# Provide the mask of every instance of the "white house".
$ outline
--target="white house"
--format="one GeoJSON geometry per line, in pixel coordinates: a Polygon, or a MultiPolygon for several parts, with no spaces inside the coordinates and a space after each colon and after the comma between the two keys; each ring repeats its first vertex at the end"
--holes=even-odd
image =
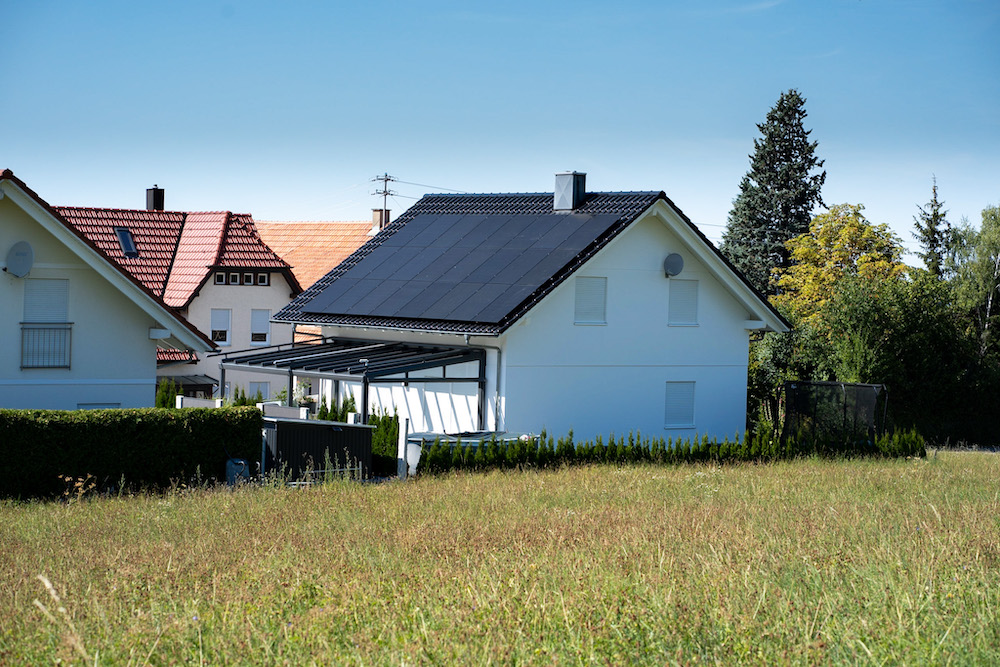
{"type": "Polygon", "coordinates": [[[0,350],[0,408],[65,409],[108,407],[149,407],[155,402],[157,345],[167,345],[185,352],[203,353],[213,349],[212,343],[178,313],[76,229],[9,170],[0,171],[0,261],[4,262],[0,282],[0,350]]]}
{"type": "Polygon", "coordinates": [[[788,325],[662,192],[585,193],[583,173],[557,174],[555,194],[428,195],[275,316],[276,321],[322,326],[326,344],[229,359],[222,366],[234,371],[248,366],[276,373],[305,373],[325,378],[328,395],[350,391],[364,408],[398,410],[412,430],[450,433],[483,430],[566,434],[571,428],[579,438],[636,431],[655,437],[731,436],[745,429],[749,331],[787,329],[788,325]]]}
{"type": "MultiPolygon", "coordinates": [[[[259,348],[292,341],[292,326],[272,326],[271,317],[301,291],[289,265],[262,241],[250,215],[227,212],[180,212],[163,210],[164,189],[148,189],[146,210],[62,207],[56,209],[72,228],[106,254],[115,263],[204,333],[221,351],[259,348]]],[[[159,365],[158,376],[174,378],[188,395],[210,395],[223,389],[228,397],[238,386],[252,396],[258,392],[266,399],[285,386],[272,384],[270,376],[257,373],[231,373],[224,387],[220,387],[219,361],[217,356],[192,355],[163,344],[158,353],[159,365]]]]}

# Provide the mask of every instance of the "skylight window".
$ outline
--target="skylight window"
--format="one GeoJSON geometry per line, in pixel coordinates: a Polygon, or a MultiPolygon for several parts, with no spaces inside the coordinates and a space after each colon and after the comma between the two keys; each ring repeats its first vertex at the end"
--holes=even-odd
{"type": "Polygon", "coordinates": [[[138,257],[139,254],[130,231],[129,228],[119,227],[115,229],[122,251],[126,257],[138,257]]]}

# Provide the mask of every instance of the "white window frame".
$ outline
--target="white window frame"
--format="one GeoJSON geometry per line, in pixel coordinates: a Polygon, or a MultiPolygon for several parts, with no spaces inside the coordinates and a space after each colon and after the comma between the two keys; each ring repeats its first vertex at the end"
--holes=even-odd
{"type": "Polygon", "coordinates": [[[695,428],[696,420],[696,402],[697,390],[695,381],[667,381],[665,386],[664,421],[664,429],[690,429],[695,428]]]}
{"type": "Polygon", "coordinates": [[[268,286],[270,282],[269,279],[269,273],[263,272],[256,274],[256,284],[259,286],[268,286]]]}
{"type": "Polygon", "coordinates": [[[668,321],[668,326],[698,326],[699,284],[698,280],[671,278],[669,282],[668,321]]]}
{"type": "Polygon", "coordinates": [[[240,274],[237,272],[229,272],[228,275],[228,284],[233,285],[240,285],[240,274]]]}
{"type": "Polygon", "coordinates": [[[270,317],[271,311],[266,309],[251,309],[251,323],[250,342],[251,346],[265,346],[270,344],[270,317]],[[263,333],[263,338],[259,340],[257,338],[263,333]]]}
{"type": "Polygon", "coordinates": [[[226,285],[226,274],[223,272],[216,272],[215,277],[214,283],[217,285],[226,285]]]}
{"type": "Polygon", "coordinates": [[[210,318],[211,340],[221,347],[232,345],[232,309],[216,309],[211,309],[210,318]],[[222,332],[225,333],[224,337],[218,335],[222,332]]]}
{"type": "Polygon", "coordinates": [[[579,276],[575,278],[574,307],[574,325],[607,325],[607,278],[600,276],[579,276]]]}

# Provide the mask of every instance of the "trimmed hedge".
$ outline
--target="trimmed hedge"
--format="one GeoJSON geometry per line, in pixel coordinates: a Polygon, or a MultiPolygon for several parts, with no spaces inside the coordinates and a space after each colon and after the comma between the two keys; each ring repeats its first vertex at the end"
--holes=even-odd
{"type": "Polygon", "coordinates": [[[158,408],[66,411],[0,409],[0,460],[4,461],[4,474],[0,476],[0,497],[51,497],[64,493],[71,484],[64,478],[81,479],[91,476],[99,489],[117,488],[122,480],[128,488],[166,488],[175,483],[200,478],[206,481],[224,477],[226,460],[232,457],[256,461],[260,458],[262,418],[260,411],[251,407],[167,410],[158,408]]]}
{"type": "Polygon", "coordinates": [[[476,442],[449,444],[436,441],[424,447],[418,467],[418,473],[441,473],[453,470],[484,470],[496,468],[541,468],[566,465],[597,463],[629,464],[645,462],[663,464],[710,462],[721,463],[773,461],[808,456],[819,456],[829,458],[867,456],[894,457],[926,457],[925,439],[915,431],[898,432],[881,436],[874,442],[835,443],[808,441],[780,441],[771,431],[761,430],[752,437],[746,435],[741,439],[710,440],[706,437],[678,441],[644,438],[634,433],[616,438],[612,434],[606,444],[600,436],[593,441],[574,443],[572,433],[555,441],[543,432],[541,436],[502,443],[495,438],[476,442]]]}

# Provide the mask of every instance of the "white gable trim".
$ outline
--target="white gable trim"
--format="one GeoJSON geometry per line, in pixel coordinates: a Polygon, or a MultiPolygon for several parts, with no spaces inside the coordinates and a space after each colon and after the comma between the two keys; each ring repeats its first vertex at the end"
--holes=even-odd
{"type": "Polygon", "coordinates": [[[782,332],[789,331],[788,327],[758,295],[702,239],[681,216],[678,212],[665,201],[661,199],[656,202],[632,223],[634,225],[649,217],[655,218],[677,235],[686,250],[699,259],[704,266],[749,313],[746,328],[782,332]]]}
{"type": "Polygon", "coordinates": [[[175,338],[182,346],[198,351],[207,352],[213,349],[202,339],[190,330],[190,326],[161,305],[147,293],[129,279],[117,268],[63,224],[33,198],[21,189],[18,184],[8,179],[0,179],[0,195],[10,196],[11,200],[32,217],[41,227],[53,235],[57,240],[110,283],[157,323],[159,327],[169,329],[175,338]]]}

